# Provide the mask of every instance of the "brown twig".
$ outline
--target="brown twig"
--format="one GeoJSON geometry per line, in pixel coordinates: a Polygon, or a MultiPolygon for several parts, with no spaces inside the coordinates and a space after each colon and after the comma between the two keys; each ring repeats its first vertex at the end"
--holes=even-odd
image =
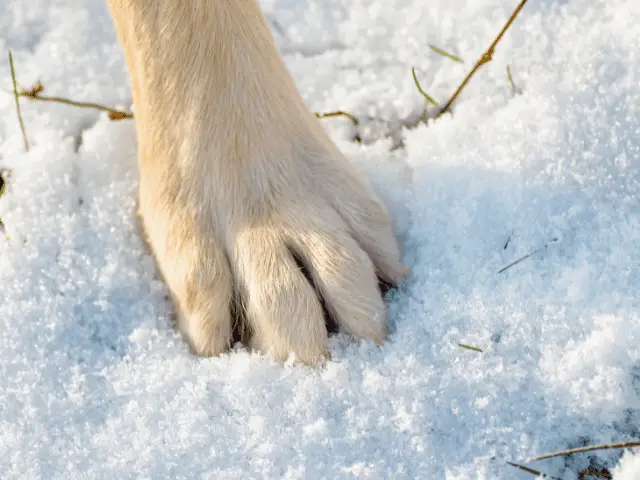
{"type": "Polygon", "coordinates": [[[634,441],[630,442],[624,442],[591,446],[582,447],[560,451],[542,455],[527,460],[527,463],[564,455],[570,455],[572,454],[598,450],[613,449],[634,448],[640,447],[640,441],[634,441]]]}
{"type": "Polygon", "coordinates": [[[476,63],[473,68],[438,114],[437,117],[449,111],[451,106],[472,77],[481,66],[491,61],[492,60],[495,48],[528,0],[522,0],[516,8],[498,35],[489,47],[476,63]]]}
{"type": "Polygon", "coordinates": [[[15,99],[17,113],[21,130],[22,133],[26,151],[29,152],[29,144],[21,112],[19,100],[19,95],[18,90],[12,53],[13,52],[9,51],[9,58],[13,87],[13,91],[15,99]]]}
{"type": "Polygon", "coordinates": [[[563,480],[556,477],[554,477],[546,474],[534,469],[518,464],[511,462],[505,462],[509,465],[518,469],[537,476],[543,478],[548,478],[552,480],[563,480]]]}
{"type": "MultiPolygon", "coordinates": [[[[45,87],[39,82],[29,90],[23,89],[16,94],[19,96],[34,100],[49,102],[59,103],[82,108],[89,108],[107,112],[110,120],[117,120],[129,119],[134,118],[134,113],[119,110],[99,104],[91,102],[82,102],[60,97],[52,96],[47,96],[41,95],[45,87]]],[[[359,123],[356,117],[349,113],[341,110],[315,114],[318,118],[322,118],[343,116],[348,118],[357,126],[359,123]]]]}
{"type": "Polygon", "coordinates": [[[59,103],[82,108],[89,108],[107,112],[111,120],[119,120],[133,118],[133,113],[118,110],[100,104],[89,102],[82,102],[60,97],[52,96],[43,96],[44,86],[38,81],[30,90],[22,89],[18,94],[19,96],[33,100],[49,102],[59,103]]]}
{"type": "Polygon", "coordinates": [[[357,118],[351,114],[347,112],[340,110],[336,111],[323,113],[315,113],[316,117],[321,119],[322,118],[334,117],[343,116],[348,118],[353,122],[355,126],[358,126],[359,122],[357,118]]]}

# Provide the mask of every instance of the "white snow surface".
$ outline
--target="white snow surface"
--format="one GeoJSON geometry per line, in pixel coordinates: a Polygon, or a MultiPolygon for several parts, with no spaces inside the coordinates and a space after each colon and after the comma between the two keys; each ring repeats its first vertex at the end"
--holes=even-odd
{"type": "Polygon", "coordinates": [[[617,480],[638,480],[638,472],[640,472],[640,455],[636,454],[625,453],[623,457],[612,473],[616,477],[613,477],[617,480]]]}
{"type": "MultiPolygon", "coordinates": [[[[424,89],[443,103],[503,25],[518,2],[498,0],[262,0],[275,37],[307,103],[316,111],[346,110],[363,119],[360,145],[351,141],[355,131],[346,119],[322,120],[335,141],[364,172],[392,211],[411,273],[405,284],[387,296],[393,334],[382,348],[338,336],[331,340],[332,360],[320,371],[293,364],[281,365],[241,348],[219,358],[194,358],[170,325],[170,305],[140,236],[134,214],[137,182],[135,131],[133,121],[111,122],[101,113],[56,104],[21,102],[32,151],[25,154],[12,96],[0,91],[0,168],[11,170],[0,206],[5,231],[0,237],[0,470],[2,479],[318,478],[527,479],[535,476],[507,465],[508,460],[568,480],[590,465],[611,468],[617,480],[640,479],[640,456],[614,449],[526,463],[534,455],[587,445],[640,439],[640,3],[636,0],[531,0],[456,104],[454,113],[413,129],[398,130],[420,116],[425,103],[412,82],[413,65],[424,89]],[[464,58],[461,65],[428,49],[430,43],[464,58]],[[497,271],[536,249],[542,250],[501,273],[497,271]],[[518,90],[514,96],[505,71],[508,64],[518,90]],[[404,136],[404,145],[394,149],[393,131],[404,136]],[[459,347],[459,342],[483,349],[482,353],[459,347]]],[[[131,100],[123,57],[104,0],[5,0],[0,3],[0,52],[13,51],[19,84],[29,86],[41,79],[46,93],[128,108],[131,100]]],[[[8,60],[0,61],[0,88],[12,88],[8,60]]]]}

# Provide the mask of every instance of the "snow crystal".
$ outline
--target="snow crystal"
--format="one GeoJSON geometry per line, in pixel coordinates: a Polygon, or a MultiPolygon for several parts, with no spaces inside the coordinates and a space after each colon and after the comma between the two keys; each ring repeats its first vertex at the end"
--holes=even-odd
{"type": "MultiPolygon", "coordinates": [[[[531,475],[508,466],[540,454],[584,445],[640,440],[640,3],[633,0],[544,0],[527,4],[494,53],[456,103],[454,113],[413,128],[426,106],[410,75],[413,66],[424,90],[443,104],[518,3],[499,0],[261,0],[276,39],[306,101],[314,111],[347,110],[363,120],[357,129],[343,118],[321,120],[339,146],[365,174],[392,212],[411,274],[404,286],[388,295],[393,336],[382,348],[338,336],[330,340],[332,359],[320,372],[294,364],[280,365],[241,348],[215,359],[194,358],[171,326],[167,292],[141,239],[135,216],[137,178],[135,130],[131,121],[111,122],[101,113],[54,104],[21,102],[32,151],[25,153],[11,95],[0,94],[0,168],[11,172],[0,202],[0,286],[0,468],[3,478],[365,478],[528,479],[531,475]],[[461,65],[428,49],[432,43],[464,59],[461,65]],[[508,64],[517,90],[514,94],[505,70],[508,64]]],[[[8,0],[0,4],[0,51],[13,50],[19,83],[27,87],[41,79],[47,93],[128,108],[131,99],[124,62],[104,0],[8,0]]],[[[526,465],[558,478],[573,478],[591,463],[611,469],[616,480],[640,479],[640,456],[613,450],[550,459],[526,465]]],[[[10,89],[9,62],[0,62],[0,84],[10,89]]]]}

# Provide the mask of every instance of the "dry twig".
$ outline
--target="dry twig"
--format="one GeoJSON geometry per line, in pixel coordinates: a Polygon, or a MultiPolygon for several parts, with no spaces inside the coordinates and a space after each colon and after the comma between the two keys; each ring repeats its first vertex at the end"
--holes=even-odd
{"type": "Polygon", "coordinates": [[[323,113],[315,113],[316,117],[321,119],[322,118],[334,117],[343,116],[348,118],[353,122],[355,126],[358,126],[359,122],[357,118],[351,114],[347,112],[340,110],[336,111],[323,113]]]}
{"type": "Polygon", "coordinates": [[[518,469],[539,477],[544,478],[548,478],[552,480],[563,480],[559,478],[551,476],[534,469],[527,467],[526,466],[507,461],[506,463],[509,465],[514,467],[518,469]]]}
{"type": "Polygon", "coordinates": [[[15,99],[17,113],[21,130],[22,133],[26,151],[29,152],[29,144],[21,112],[19,100],[19,95],[18,90],[12,53],[13,52],[9,51],[9,58],[13,87],[13,91],[15,99]]]}
{"type": "Polygon", "coordinates": [[[89,102],[82,102],[60,97],[42,95],[44,88],[41,82],[37,82],[30,90],[22,89],[18,94],[19,96],[33,100],[58,103],[64,104],[76,107],[94,109],[107,112],[111,120],[119,120],[133,118],[133,113],[118,110],[100,104],[89,102]]]}
{"type": "Polygon", "coordinates": [[[541,460],[556,457],[556,456],[571,455],[576,453],[580,453],[598,450],[612,449],[635,448],[640,447],[640,441],[633,441],[631,442],[624,442],[591,446],[582,447],[560,451],[542,455],[527,460],[527,463],[541,460]]]}
{"type": "MultiPolygon", "coordinates": [[[[99,104],[91,102],[82,102],[55,96],[49,96],[41,95],[45,87],[39,82],[30,89],[22,89],[15,94],[18,96],[39,101],[59,103],[82,108],[89,108],[107,112],[110,120],[117,120],[129,119],[134,118],[134,113],[119,110],[99,104]]],[[[357,126],[359,122],[356,117],[349,113],[341,110],[323,113],[314,113],[319,118],[323,118],[343,116],[348,118],[357,126]]]]}
{"type": "Polygon", "coordinates": [[[498,35],[489,47],[476,63],[473,68],[453,94],[452,96],[438,114],[437,117],[449,111],[451,106],[457,98],[472,77],[481,66],[491,61],[494,53],[495,48],[528,0],[522,0],[516,8],[498,35]]]}

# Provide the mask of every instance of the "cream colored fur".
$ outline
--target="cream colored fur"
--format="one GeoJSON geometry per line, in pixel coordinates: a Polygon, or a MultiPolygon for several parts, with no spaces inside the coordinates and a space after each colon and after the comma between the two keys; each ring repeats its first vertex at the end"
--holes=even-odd
{"type": "Polygon", "coordinates": [[[139,211],[147,238],[176,305],[179,326],[195,354],[216,355],[229,348],[235,312],[241,310],[251,331],[251,346],[284,361],[292,351],[298,360],[313,365],[327,356],[327,333],[319,295],[340,327],[355,336],[381,343],[386,339],[387,316],[375,275],[395,284],[405,271],[399,260],[398,246],[386,210],[366,182],[330,140],[317,119],[306,106],[282,60],[256,0],[108,0],[119,39],[123,45],[134,98],[140,174],[139,211]],[[315,284],[315,290],[296,263],[292,251],[303,261],[315,284]]]}

